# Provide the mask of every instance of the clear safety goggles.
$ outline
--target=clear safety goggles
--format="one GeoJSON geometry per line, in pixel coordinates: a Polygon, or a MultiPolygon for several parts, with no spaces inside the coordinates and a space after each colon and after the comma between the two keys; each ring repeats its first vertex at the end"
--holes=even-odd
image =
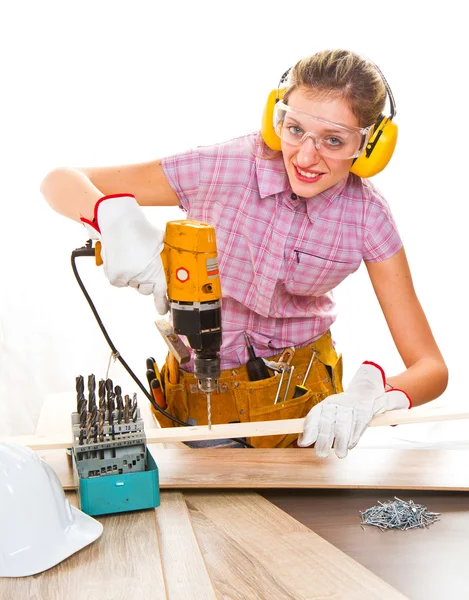
{"type": "Polygon", "coordinates": [[[304,112],[289,106],[280,100],[274,107],[273,125],[278,136],[285,142],[291,145],[298,146],[302,145],[308,137],[312,139],[315,146],[322,156],[340,159],[349,159],[358,157],[364,149],[372,130],[372,126],[366,128],[350,127],[323,119],[304,112]]]}

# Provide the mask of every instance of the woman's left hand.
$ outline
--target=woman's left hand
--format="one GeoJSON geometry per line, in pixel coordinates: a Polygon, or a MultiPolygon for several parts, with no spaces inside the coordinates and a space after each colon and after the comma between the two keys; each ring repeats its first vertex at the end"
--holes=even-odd
{"type": "Polygon", "coordinates": [[[314,445],[318,457],[323,458],[327,457],[332,447],[339,458],[346,458],[348,450],[354,448],[374,416],[393,409],[411,408],[412,402],[404,391],[395,389],[386,390],[386,381],[383,369],[374,363],[364,362],[359,369],[344,392],[330,396],[312,408],[305,419],[303,434],[299,436],[297,444],[302,447],[314,445]]]}

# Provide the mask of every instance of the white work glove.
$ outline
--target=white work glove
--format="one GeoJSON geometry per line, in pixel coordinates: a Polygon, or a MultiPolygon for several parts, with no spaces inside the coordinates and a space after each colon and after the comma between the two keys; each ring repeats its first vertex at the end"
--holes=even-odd
{"type": "Polygon", "coordinates": [[[121,195],[105,196],[96,203],[94,222],[81,218],[89,235],[94,239],[99,239],[102,245],[101,252],[105,274],[111,284],[117,287],[131,286],[146,296],[153,293],[156,311],[163,316],[168,311],[167,290],[166,280],[160,255],[163,248],[164,232],[155,227],[148,221],[133,195],[121,195]]]}
{"type": "Polygon", "coordinates": [[[411,408],[412,404],[410,399],[404,391],[396,389],[385,390],[386,380],[383,370],[373,362],[364,362],[359,369],[344,392],[329,396],[310,410],[305,419],[303,432],[299,437],[297,443],[299,447],[305,447],[315,444],[315,451],[318,457],[323,458],[327,457],[333,445],[336,455],[340,458],[346,458],[349,449],[354,448],[374,416],[395,409],[411,408]]]}

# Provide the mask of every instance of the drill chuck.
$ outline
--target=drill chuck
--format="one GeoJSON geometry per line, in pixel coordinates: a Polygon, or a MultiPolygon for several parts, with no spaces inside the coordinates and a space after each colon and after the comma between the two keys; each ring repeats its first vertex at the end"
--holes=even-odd
{"type": "Polygon", "coordinates": [[[220,367],[220,359],[218,355],[209,357],[195,353],[194,360],[194,374],[198,381],[199,390],[206,394],[210,394],[216,391],[218,380],[221,374],[220,367]]]}

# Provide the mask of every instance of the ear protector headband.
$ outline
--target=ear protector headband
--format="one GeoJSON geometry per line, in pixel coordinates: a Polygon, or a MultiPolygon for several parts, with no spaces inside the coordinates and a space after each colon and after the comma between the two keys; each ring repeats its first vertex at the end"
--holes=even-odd
{"type": "MultiPolygon", "coordinates": [[[[390,106],[390,115],[386,116],[382,114],[374,125],[371,135],[361,155],[354,160],[350,172],[364,178],[372,177],[384,169],[390,161],[396,145],[398,132],[398,127],[393,121],[396,111],[396,104],[390,86],[379,68],[374,65],[383,80],[390,106]]],[[[261,134],[264,141],[271,150],[281,151],[281,141],[274,128],[273,122],[274,108],[276,103],[283,98],[286,89],[283,85],[286,81],[291,69],[290,67],[281,77],[278,86],[269,93],[262,117],[261,134]]]]}

